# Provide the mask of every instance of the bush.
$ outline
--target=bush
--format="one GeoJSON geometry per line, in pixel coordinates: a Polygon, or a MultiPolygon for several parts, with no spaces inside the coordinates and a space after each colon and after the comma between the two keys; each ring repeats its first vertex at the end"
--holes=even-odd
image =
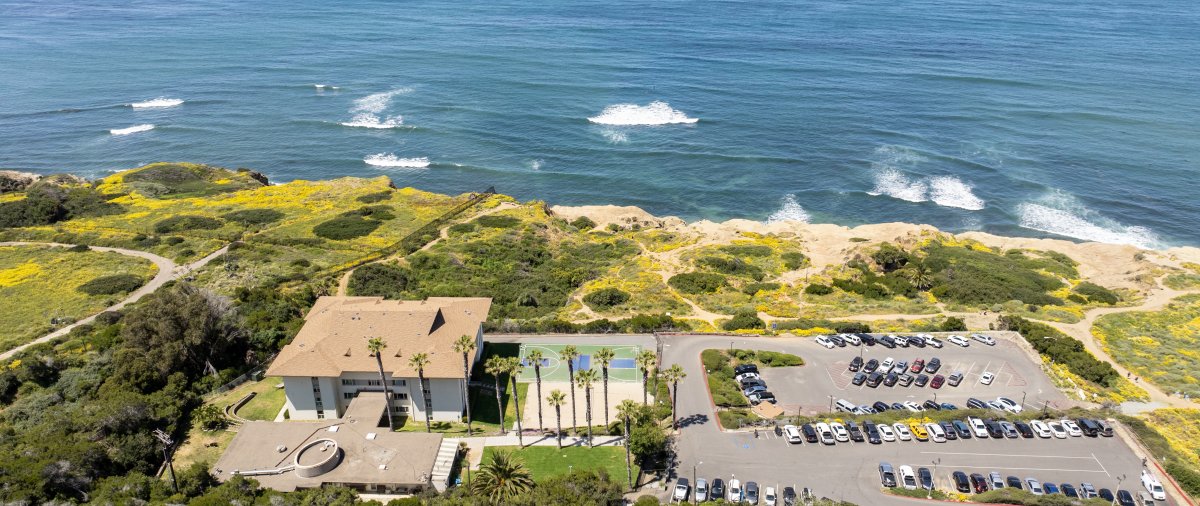
{"type": "Polygon", "coordinates": [[[589,293],[583,297],[583,302],[594,309],[602,310],[623,304],[631,298],[629,293],[619,289],[608,287],[589,293]]]}
{"type": "Polygon", "coordinates": [[[813,283],[805,287],[804,292],[807,294],[821,296],[830,294],[834,291],[832,287],[823,284],[813,283]]]}
{"type": "Polygon", "coordinates": [[[1075,293],[1072,293],[1067,296],[1067,300],[1073,302],[1080,304],[1087,304],[1088,300],[1085,297],[1075,293]]]}
{"type": "Polygon", "coordinates": [[[204,216],[192,215],[178,215],[167,218],[156,223],[153,228],[156,233],[162,234],[192,230],[213,230],[221,228],[224,223],[220,220],[204,216]]]}
{"type": "Polygon", "coordinates": [[[798,252],[786,252],[781,255],[781,258],[784,262],[785,269],[794,270],[804,267],[808,264],[808,260],[806,256],[798,252]]]}
{"type": "Polygon", "coordinates": [[[967,327],[965,323],[961,318],[955,317],[950,317],[941,323],[939,329],[944,332],[968,331],[967,327]]]}
{"type": "Polygon", "coordinates": [[[1079,283],[1075,288],[1074,291],[1079,294],[1086,296],[1089,301],[1102,303],[1112,305],[1120,301],[1119,295],[1111,290],[1099,285],[1087,281],[1079,283]]]}
{"type": "Polygon", "coordinates": [[[672,276],[668,281],[669,285],[679,291],[688,294],[712,293],[728,284],[726,278],[720,274],[693,272],[679,274],[672,276]]]}
{"type": "Polygon", "coordinates": [[[466,223],[460,223],[450,226],[448,232],[452,235],[460,235],[472,232],[476,229],[476,225],[471,222],[466,223]]]}
{"type": "Polygon", "coordinates": [[[290,264],[291,266],[299,268],[306,268],[312,266],[311,262],[307,259],[303,258],[293,260],[290,264]]]}
{"type": "Polygon", "coordinates": [[[370,218],[381,221],[386,221],[396,218],[392,213],[393,209],[385,205],[375,205],[373,206],[367,206],[357,209],[345,212],[339,215],[345,217],[357,217],[370,218]]]}
{"type": "Polygon", "coordinates": [[[778,290],[782,285],[778,283],[770,282],[762,282],[758,283],[750,283],[742,287],[741,291],[748,295],[753,296],[761,291],[771,291],[778,290]]]}
{"type": "Polygon", "coordinates": [[[130,292],[135,290],[142,285],[144,281],[141,277],[130,274],[119,274],[99,277],[85,283],[76,288],[79,291],[91,295],[111,295],[130,292]]]}
{"type": "Polygon", "coordinates": [[[570,222],[571,225],[580,230],[585,231],[591,230],[595,228],[597,224],[592,220],[585,216],[581,216],[570,222]]]}
{"type": "Polygon", "coordinates": [[[836,322],[833,327],[837,333],[870,333],[871,329],[867,323],[859,322],[836,322]]]}
{"type": "Polygon", "coordinates": [[[965,248],[934,244],[926,248],[927,256],[924,263],[935,274],[933,278],[934,286],[930,291],[938,299],[972,305],[989,305],[1015,300],[1037,305],[1061,305],[1063,301],[1046,293],[1061,287],[1063,283],[1058,279],[1033,270],[1026,264],[1029,260],[965,248]]]}
{"type": "Polygon", "coordinates": [[[721,251],[735,257],[765,257],[772,255],[772,248],[762,245],[734,245],[725,245],[718,248],[721,251]]]}
{"type": "Polygon", "coordinates": [[[1200,474],[1187,466],[1180,463],[1179,459],[1169,460],[1165,467],[1166,472],[1172,476],[1178,483],[1183,490],[1193,497],[1200,496],[1200,474]]]}
{"type": "Polygon", "coordinates": [[[758,351],[755,356],[759,362],[767,367],[787,367],[800,366],[804,365],[804,360],[800,357],[792,354],[770,351],[758,351]]]}
{"type": "Polygon", "coordinates": [[[285,215],[283,213],[273,209],[261,209],[247,209],[226,213],[220,216],[225,220],[241,224],[246,226],[257,225],[262,225],[275,222],[281,220],[285,215]]]}
{"type": "Polygon", "coordinates": [[[473,221],[480,226],[490,228],[499,228],[503,229],[508,228],[514,228],[521,224],[521,220],[517,218],[509,216],[488,215],[486,216],[482,216],[473,221]]]}
{"type": "Polygon", "coordinates": [[[718,418],[722,427],[726,429],[736,429],[749,424],[758,417],[752,414],[749,410],[741,409],[727,409],[718,411],[718,418]]]}
{"type": "Polygon", "coordinates": [[[403,299],[409,291],[416,288],[416,283],[411,272],[407,268],[393,264],[385,263],[372,263],[358,267],[351,275],[347,288],[349,295],[362,295],[381,296],[388,299],[403,299]]]}
{"type": "Polygon", "coordinates": [[[642,495],[634,502],[634,506],[657,506],[661,504],[659,500],[655,497],[651,495],[642,495]]]}
{"type": "Polygon", "coordinates": [[[909,259],[908,253],[887,242],[880,244],[880,248],[871,254],[871,258],[880,268],[885,273],[894,271],[903,267],[908,263],[909,259]]]}
{"type": "Polygon", "coordinates": [[[1064,364],[1070,371],[1088,381],[1107,387],[1113,387],[1119,378],[1119,374],[1109,363],[1100,361],[1083,347],[1081,342],[1045,324],[1031,321],[1015,316],[1001,316],[999,330],[1015,330],[1040,353],[1047,356],[1058,363],[1064,364]]]}
{"type": "Polygon", "coordinates": [[[360,202],[370,204],[392,199],[392,192],[387,190],[379,192],[360,196],[355,199],[360,202]]]}
{"type": "Polygon", "coordinates": [[[758,267],[748,263],[741,259],[710,256],[698,258],[697,263],[700,265],[728,275],[748,277],[758,281],[764,278],[764,272],[758,267]]]}
{"type": "Polygon", "coordinates": [[[765,323],[757,315],[757,313],[751,311],[749,312],[741,312],[736,315],[730,320],[722,324],[722,328],[727,331],[746,329],[760,329],[765,328],[765,323]]]}
{"type": "Polygon", "coordinates": [[[374,220],[369,220],[356,216],[340,216],[319,224],[313,228],[313,234],[323,238],[333,240],[348,240],[368,235],[380,226],[381,222],[374,220]]]}

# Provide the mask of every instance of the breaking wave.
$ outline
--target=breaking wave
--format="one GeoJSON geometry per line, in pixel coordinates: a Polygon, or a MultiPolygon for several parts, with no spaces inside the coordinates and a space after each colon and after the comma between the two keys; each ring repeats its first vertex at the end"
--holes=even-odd
{"type": "Polygon", "coordinates": [[[794,194],[787,194],[782,200],[781,207],[773,213],[767,218],[767,223],[771,223],[789,221],[795,221],[808,223],[810,216],[797,202],[794,194]]]}
{"type": "Polygon", "coordinates": [[[354,115],[350,121],[342,122],[342,126],[381,129],[397,128],[403,125],[403,117],[399,115],[387,115],[383,114],[391,104],[394,97],[401,94],[411,93],[411,88],[401,88],[379,93],[356,99],[349,112],[354,115]]]}
{"type": "Polygon", "coordinates": [[[640,106],[636,104],[617,104],[608,106],[597,116],[587,118],[590,122],[599,124],[612,125],[651,125],[684,124],[696,123],[699,119],[688,117],[685,113],[671,108],[667,102],[656,101],[644,106],[640,106]]]}
{"type": "Polygon", "coordinates": [[[110,129],[109,131],[111,135],[120,136],[153,130],[156,126],[152,124],[142,124],[125,128],[115,129],[110,129]]]}
{"type": "Polygon", "coordinates": [[[883,195],[911,202],[922,202],[927,201],[928,185],[920,181],[914,181],[897,169],[888,169],[875,173],[875,188],[867,193],[877,196],[883,195]]]}
{"type": "Polygon", "coordinates": [[[969,210],[982,210],[986,203],[972,192],[973,186],[954,176],[939,176],[923,178],[909,176],[902,169],[906,167],[911,168],[927,159],[909,148],[889,145],[875,149],[875,159],[871,164],[875,173],[874,178],[875,186],[868,194],[876,196],[882,195],[910,202],[925,202],[931,200],[942,207],[951,207],[969,210]]]}
{"type": "Polygon", "coordinates": [[[952,207],[970,210],[980,210],[984,208],[984,201],[973,194],[971,185],[964,182],[955,177],[947,176],[939,176],[929,179],[930,193],[930,199],[939,205],[946,207],[952,207]]]}
{"type": "Polygon", "coordinates": [[[1153,231],[1146,227],[1124,225],[1104,216],[1093,210],[1082,205],[1074,196],[1061,192],[1056,192],[1036,202],[1028,202],[1020,204],[1017,209],[1019,225],[1024,228],[1082,240],[1116,244],[1125,244],[1147,249],[1163,248],[1161,240],[1153,231]]]}
{"type": "Polygon", "coordinates": [[[185,100],[163,97],[153,99],[129,104],[130,107],[135,108],[164,108],[175,107],[183,104],[185,100]]]}
{"type": "Polygon", "coordinates": [[[427,157],[409,158],[402,158],[390,153],[380,153],[365,157],[363,161],[367,164],[378,167],[403,168],[427,168],[431,163],[427,157]]]}

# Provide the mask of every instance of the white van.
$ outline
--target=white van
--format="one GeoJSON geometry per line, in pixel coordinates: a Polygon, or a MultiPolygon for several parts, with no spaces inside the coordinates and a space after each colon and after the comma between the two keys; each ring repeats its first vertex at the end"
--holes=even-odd
{"type": "Polygon", "coordinates": [[[990,336],[985,335],[981,334],[972,334],[971,337],[977,341],[990,346],[994,346],[996,344],[995,339],[990,336]]]}
{"type": "Polygon", "coordinates": [[[986,439],[990,437],[985,423],[980,419],[976,417],[968,417],[967,421],[975,437],[981,439],[986,439]]]}
{"type": "Polygon", "coordinates": [[[836,401],[835,406],[836,411],[851,413],[856,409],[856,405],[844,399],[840,399],[836,401]]]}
{"type": "Polygon", "coordinates": [[[1165,490],[1159,481],[1151,474],[1147,471],[1143,470],[1141,478],[1142,484],[1155,500],[1165,501],[1166,497],[1165,490]]]}

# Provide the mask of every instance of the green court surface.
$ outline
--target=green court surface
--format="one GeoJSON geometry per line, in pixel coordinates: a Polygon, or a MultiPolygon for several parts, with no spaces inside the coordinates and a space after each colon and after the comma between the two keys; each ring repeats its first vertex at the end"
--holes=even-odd
{"type": "MultiPolygon", "coordinates": [[[[596,345],[576,345],[580,355],[575,360],[575,371],[593,368],[600,372],[600,366],[592,359],[595,352],[606,347],[612,350],[615,355],[608,368],[610,382],[641,382],[641,373],[636,364],[636,357],[641,350],[641,346],[631,345],[603,346],[596,345]]],[[[539,349],[543,356],[541,375],[543,381],[556,381],[565,382],[569,381],[569,373],[567,363],[562,357],[562,350],[567,344],[521,344],[519,356],[523,367],[519,381],[524,382],[534,382],[535,378],[533,365],[526,358],[533,349],[539,349]]]]}

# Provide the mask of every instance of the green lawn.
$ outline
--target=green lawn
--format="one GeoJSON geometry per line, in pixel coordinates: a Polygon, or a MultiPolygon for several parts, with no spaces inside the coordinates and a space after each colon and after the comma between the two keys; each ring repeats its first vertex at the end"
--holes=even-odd
{"type": "MultiPolygon", "coordinates": [[[[495,451],[514,451],[530,471],[535,481],[569,473],[572,469],[587,470],[605,469],[610,477],[623,482],[626,475],[625,460],[625,451],[623,447],[603,446],[593,448],[583,447],[567,447],[561,450],[554,446],[533,446],[522,449],[515,447],[488,447],[483,450],[482,462],[486,463],[495,451]]],[[[635,477],[639,471],[635,462],[633,470],[635,477]]]]}
{"type": "Polygon", "coordinates": [[[268,377],[257,383],[260,388],[255,388],[256,396],[246,403],[237,413],[241,417],[251,420],[258,420],[273,421],[286,401],[285,389],[275,387],[282,382],[279,377],[268,377]]]}

